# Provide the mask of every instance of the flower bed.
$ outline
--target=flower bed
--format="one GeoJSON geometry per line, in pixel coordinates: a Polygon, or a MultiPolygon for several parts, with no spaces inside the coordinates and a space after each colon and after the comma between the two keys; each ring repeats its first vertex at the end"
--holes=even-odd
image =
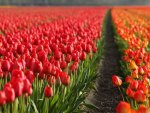
{"type": "Polygon", "coordinates": [[[150,11],[150,8],[146,7],[147,8],[137,7],[133,7],[128,9],[126,8],[113,8],[112,11],[112,16],[115,30],[116,34],[116,42],[120,51],[122,55],[121,67],[122,69],[122,75],[120,75],[121,79],[119,77],[115,76],[113,77],[113,81],[116,86],[120,87],[121,83],[122,85],[121,91],[123,94],[123,101],[127,101],[125,102],[120,102],[117,107],[117,113],[149,113],[150,111],[149,106],[150,108],[150,102],[149,98],[150,92],[149,80],[150,76],[150,62],[149,64],[150,56],[149,50],[150,32],[149,34],[150,26],[150,22],[149,20],[150,16],[148,12],[150,11]]]}
{"type": "Polygon", "coordinates": [[[59,8],[55,7],[51,8],[37,7],[38,8],[30,7],[31,8],[23,7],[17,8],[15,7],[11,8],[1,8],[0,11],[0,57],[0,90],[0,112],[7,113],[34,113],[61,113],[82,112],[79,108],[83,105],[89,106],[84,101],[88,89],[92,86],[92,82],[96,77],[96,68],[95,68],[97,60],[100,58],[102,51],[102,24],[107,8],[103,7],[102,8],[94,7],[77,7],[67,8],[63,7],[59,8]]]}

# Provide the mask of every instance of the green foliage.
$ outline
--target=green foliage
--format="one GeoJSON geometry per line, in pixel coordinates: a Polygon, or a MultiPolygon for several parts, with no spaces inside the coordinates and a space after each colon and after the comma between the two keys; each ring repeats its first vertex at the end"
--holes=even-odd
{"type": "Polygon", "coordinates": [[[150,44],[149,42],[146,48],[146,51],[149,52],[150,52],[150,44]]]}

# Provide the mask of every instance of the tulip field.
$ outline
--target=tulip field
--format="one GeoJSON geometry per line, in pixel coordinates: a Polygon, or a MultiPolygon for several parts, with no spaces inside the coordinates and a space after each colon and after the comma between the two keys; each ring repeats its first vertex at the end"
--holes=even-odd
{"type": "Polygon", "coordinates": [[[88,89],[93,86],[92,81],[96,78],[95,63],[100,58],[102,51],[102,26],[104,18],[107,8],[103,7],[90,7],[92,8],[84,7],[80,8],[74,7],[70,8],[60,7],[62,8],[54,7],[28,7],[30,8],[21,7],[19,8],[14,7],[10,8],[1,8],[0,11],[0,58],[0,89],[1,87],[0,96],[0,112],[3,113],[62,113],[81,112],[81,106],[88,106],[88,104],[84,102],[88,89]]]}
{"type": "MultiPolygon", "coordinates": [[[[120,55],[120,70],[119,74],[114,72],[114,74],[109,77],[113,81],[109,81],[114,87],[113,91],[117,87],[120,94],[117,96],[122,98],[118,104],[114,109],[116,113],[150,113],[150,42],[150,7],[115,7],[111,8],[107,7],[52,7],[17,7],[1,7],[0,10],[0,113],[86,113],[94,113],[92,112],[87,112],[87,109],[100,109],[99,106],[89,103],[86,99],[91,91],[92,90],[97,90],[94,84],[98,77],[98,70],[102,68],[99,64],[105,55],[105,51],[110,51],[103,48],[111,42],[106,42],[105,38],[107,37],[107,29],[110,29],[113,34],[110,38],[114,38],[114,42],[120,55]],[[108,19],[113,28],[107,28],[108,19]]],[[[110,69],[114,67],[107,67],[110,69]]],[[[102,113],[100,111],[95,113],[102,113]]],[[[105,94],[106,92],[100,92],[105,94]]]]}
{"type": "Polygon", "coordinates": [[[116,43],[118,44],[119,50],[122,55],[122,59],[121,64],[122,75],[119,76],[123,79],[120,79],[118,76],[114,75],[112,79],[115,85],[119,87],[122,93],[122,97],[123,101],[120,102],[117,107],[117,113],[150,113],[150,80],[149,82],[150,74],[150,47],[149,43],[150,39],[150,13],[149,15],[150,8],[137,7],[133,7],[133,8],[126,9],[122,8],[113,8],[112,11],[112,18],[116,35],[115,36],[116,43]]]}

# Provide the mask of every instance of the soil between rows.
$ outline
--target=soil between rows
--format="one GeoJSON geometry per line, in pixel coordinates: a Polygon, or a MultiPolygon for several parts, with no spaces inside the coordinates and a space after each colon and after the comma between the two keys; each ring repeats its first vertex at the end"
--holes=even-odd
{"type": "Polygon", "coordinates": [[[96,86],[98,91],[92,91],[88,97],[87,99],[99,108],[99,110],[90,110],[86,113],[116,113],[116,111],[115,110],[118,103],[121,99],[121,97],[118,89],[114,87],[112,82],[111,79],[113,74],[118,74],[120,70],[119,64],[120,58],[121,58],[117,48],[117,46],[114,41],[114,37],[113,28],[111,21],[111,15],[110,12],[106,21],[106,28],[105,26],[106,33],[104,41],[105,41],[104,48],[104,57],[100,62],[100,68],[98,78],[96,81],[96,86]]]}

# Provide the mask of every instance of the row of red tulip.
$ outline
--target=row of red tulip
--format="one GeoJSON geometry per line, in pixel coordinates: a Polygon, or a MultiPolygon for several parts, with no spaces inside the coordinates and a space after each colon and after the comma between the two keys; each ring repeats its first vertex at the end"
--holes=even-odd
{"type": "Polygon", "coordinates": [[[128,10],[125,8],[114,8],[112,11],[112,16],[114,24],[115,25],[117,34],[118,34],[124,43],[126,43],[126,47],[124,48],[123,53],[122,59],[125,63],[122,64],[123,67],[127,67],[122,71],[126,71],[125,76],[127,77],[122,77],[122,79],[117,76],[113,76],[112,80],[115,85],[119,87],[122,85],[124,92],[125,92],[124,97],[124,101],[126,100],[127,102],[120,102],[117,107],[117,113],[149,113],[150,101],[149,97],[150,95],[150,84],[149,80],[150,76],[150,62],[149,64],[150,56],[150,52],[149,54],[148,49],[150,38],[150,33],[149,31],[150,27],[150,23],[148,19],[150,16],[147,12],[150,11],[150,8],[140,8],[135,7],[137,8],[129,8],[128,10]],[[126,82],[127,86],[124,85],[126,82]]]}
{"type": "Polygon", "coordinates": [[[54,7],[54,8],[41,8],[29,8],[30,12],[25,8],[21,8],[18,10],[15,8],[7,9],[7,13],[5,9],[0,9],[0,29],[1,33],[0,38],[0,77],[2,83],[0,83],[1,90],[0,93],[0,106],[5,104],[14,102],[16,98],[25,95],[26,97],[32,94],[36,88],[33,84],[35,83],[35,79],[39,80],[46,81],[46,85],[44,91],[45,97],[51,97],[56,93],[55,84],[62,84],[65,86],[67,86],[73,82],[70,75],[76,71],[80,63],[88,58],[91,59],[97,51],[97,42],[100,38],[101,34],[100,30],[102,26],[102,22],[106,9],[94,8],[77,8],[75,7],[70,9],[63,7],[59,9],[54,7]]]}

